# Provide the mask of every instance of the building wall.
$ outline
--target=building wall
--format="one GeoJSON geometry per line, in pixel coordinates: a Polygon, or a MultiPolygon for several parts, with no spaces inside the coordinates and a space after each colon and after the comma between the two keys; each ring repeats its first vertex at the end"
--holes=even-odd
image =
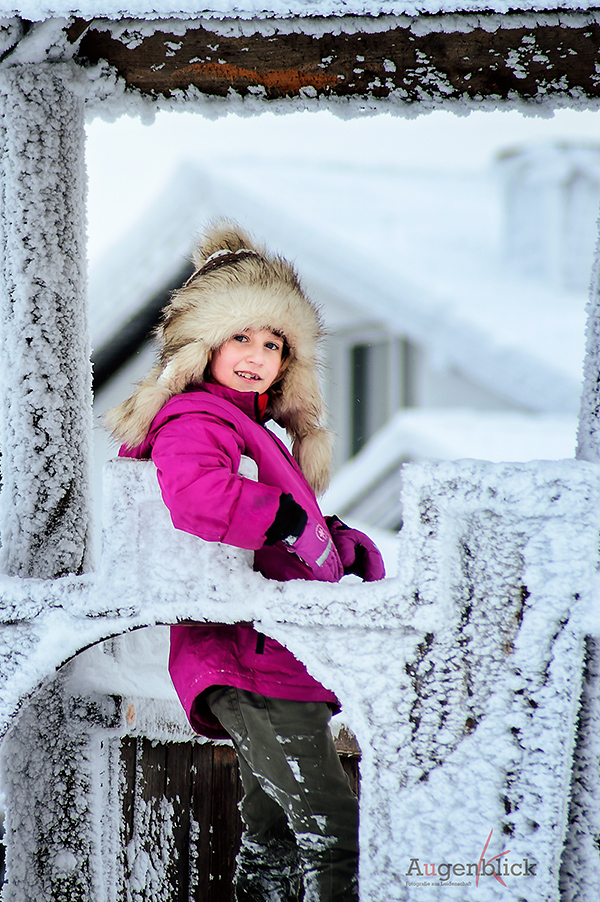
{"type": "Polygon", "coordinates": [[[402,335],[391,334],[379,325],[374,323],[361,329],[341,330],[328,336],[325,347],[325,363],[323,388],[329,412],[329,425],[336,437],[334,451],[334,471],[362,449],[373,435],[386,424],[397,410],[405,408],[466,408],[484,411],[521,410],[516,404],[489,390],[446,362],[438,360],[433,353],[402,335]]]}

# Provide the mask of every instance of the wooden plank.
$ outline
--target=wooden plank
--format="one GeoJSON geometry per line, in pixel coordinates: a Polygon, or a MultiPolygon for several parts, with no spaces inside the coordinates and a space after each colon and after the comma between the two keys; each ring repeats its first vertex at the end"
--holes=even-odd
{"type": "MultiPolygon", "coordinates": [[[[136,805],[136,817],[134,842],[137,848],[142,848],[151,860],[150,870],[164,874],[164,894],[160,902],[178,902],[176,879],[177,857],[178,851],[175,846],[166,821],[165,804],[167,800],[167,746],[163,743],[156,743],[145,737],[138,739],[138,766],[139,796],[142,802],[138,812],[136,805]]],[[[155,898],[150,882],[140,893],[140,901],[155,898]]]]}
{"type": "MultiPolygon", "coordinates": [[[[395,19],[387,16],[371,21],[349,18],[271,21],[272,33],[264,34],[232,21],[227,33],[218,33],[199,21],[179,23],[169,31],[170,23],[158,23],[156,32],[148,34],[148,24],[132,21],[127,31],[107,20],[94,20],[80,38],[76,59],[83,66],[104,60],[113,65],[129,87],[143,94],[168,96],[193,87],[206,94],[225,97],[231,88],[243,96],[260,91],[266,100],[297,96],[393,98],[409,104],[433,98],[442,104],[452,99],[480,100],[489,97],[501,101],[518,97],[535,103],[552,95],[570,97],[573,90],[593,99],[600,98],[600,76],[596,70],[600,40],[600,16],[595,10],[588,13],[506,14],[501,17],[489,13],[395,19]]],[[[73,41],[82,29],[73,30],[73,41]]]]}
{"type": "Polygon", "coordinates": [[[236,756],[232,747],[225,745],[214,745],[213,750],[213,776],[211,806],[212,810],[212,827],[210,857],[210,872],[212,877],[206,902],[230,902],[233,898],[233,879],[235,867],[235,857],[238,851],[241,832],[241,821],[237,805],[241,792],[236,756]]]}
{"type": "Polygon", "coordinates": [[[340,761],[349,781],[352,791],[358,796],[360,793],[360,780],[359,759],[353,755],[339,754],[340,761]]]}
{"type": "Polygon", "coordinates": [[[174,888],[172,899],[176,902],[189,902],[190,890],[190,811],[191,797],[192,743],[183,742],[181,743],[170,743],[165,746],[166,780],[166,797],[172,803],[174,811],[173,834],[175,848],[178,853],[172,869],[174,888]]]}
{"type": "Polygon", "coordinates": [[[134,823],[134,807],[136,775],[136,748],[137,742],[135,737],[125,737],[121,743],[121,762],[123,778],[123,794],[122,798],[123,824],[122,842],[125,847],[132,838],[134,823]]]}
{"type": "Polygon", "coordinates": [[[342,726],[339,730],[334,738],[334,745],[339,754],[343,754],[355,757],[360,758],[361,754],[360,748],[357,740],[355,736],[346,726],[342,726]]]}
{"type": "Polygon", "coordinates": [[[211,808],[213,764],[213,747],[211,743],[193,744],[191,772],[191,813],[195,827],[192,837],[193,846],[190,850],[190,858],[193,863],[196,879],[195,889],[192,898],[194,902],[206,902],[210,885],[210,853],[212,812],[211,808]]]}
{"type": "Polygon", "coordinates": [[[126,887],[128,876],[128,869],[126,853],[127,847],[133,836],[136,786],[136,769],[137,741],[135,737],[126,736],[122,739],[120,747],[121,779],[120,787],[122,807],[121,829],[116,897],[121,902],[125,902],[127,895],[126,887]]]}
{"type": "Polygon", "coordinates": [[[155,743],[145,737],[141,737],[138,741],[140,750],[139,757],[141,764],[141,775],[140,796],[145,802],[163,798],[166,794],[166,745],[162,743],[155,743]]]}

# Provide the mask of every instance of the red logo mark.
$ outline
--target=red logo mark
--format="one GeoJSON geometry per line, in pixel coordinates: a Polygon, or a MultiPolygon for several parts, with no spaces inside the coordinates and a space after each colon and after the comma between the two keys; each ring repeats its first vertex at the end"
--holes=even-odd
{"type": "Polygon", "coordinates": [[[479,878],[483,872],[483,874],[491,876],[493,875],[496,880],[500,882],[502,886],[506,887],[506,885],[502,878],[492,864],[492,872],[487,872],[485,869],[487,865],[504,856],[509,854],[510,850],[506,850],[493,857],[486,861],[485,860],[485,854],[493,833],[493,827],[482,850],[478,865],[476,879],[476,887],[479,883],[479,878]]]}

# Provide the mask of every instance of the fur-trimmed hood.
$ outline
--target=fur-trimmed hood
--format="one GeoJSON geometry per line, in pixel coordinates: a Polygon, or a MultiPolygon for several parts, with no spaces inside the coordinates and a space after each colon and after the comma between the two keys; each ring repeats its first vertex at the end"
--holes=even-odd
{"type": "Polygon", "coordinates": [[[291,264],[258,245],[234,222],[221,222],[209,228],[194,253],[195,272],[181,288],[174,292],[156,331],[159,348],[159,361],[131,397],[105,415],[104,422],[118,440],[131,447],[143,441],[156,414],[173,395],[204,381],[211,354],[235,334],[249,328],[257,330],[267,328],[283,336],[289,350],[287,365],[277,383],[269,390],[270,408],[274,420],[285,428],[293,441],[293,453],[316,494],[322,493],[328,485],[331,455],[329,434],[322,426],[324,406],[318,380],[318,345],[323,333],[319,311],[306,295],[291,264]]]}

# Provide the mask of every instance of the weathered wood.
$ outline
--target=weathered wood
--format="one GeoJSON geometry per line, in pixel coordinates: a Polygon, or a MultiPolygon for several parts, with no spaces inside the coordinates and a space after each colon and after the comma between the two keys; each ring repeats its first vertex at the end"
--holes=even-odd
{"type": "Polygon", "coordinates": [[[166,798],[173,803],[174,810],[173,827],[174,844],[178,854],[172,868],[174,883],[172,898],[176,902],[189,902],[190,862],[190,792],[191,784],[190,777],[192,762],[192,743],[170,743],[165,746],[166,782],[166,798]]]}
{"type": "Polygon", "coordinates": [[[122,839],[124,848],[132,838],[134,826],[134,807],[135,787],[136,765],[136,740],[132,737],[126,737],[122,740],[121,749],[121,760],[123,771],[123,798],[122,802],[123,818],[123,826],[122,839]]]}
{"type": "Polygon", "coordinates": [[[235,751],[230,746],[214,745],[213,750],[212,821],[210,874],[212,878],[207,896],[207,902],[225,902],[233,897],[232,881],[235,868],[235,858],[238,849],[241,832],[241,821],[237,805],[241,792],[235,751]]]}
{"type": "Polygon", "coordinates": [[[191,814],[195,828],[190,837],[190,841],[193,847],[190,851],[190,857],[194,864],[193,898],[194,902],[205,902],[210,884],[210,842],[212,813],[210,803],[212,788],[213,761],[211,745],[194,744],[190,777],[191,805],[191,814]]]}
{"type": "Polygon", "coordinates": [[[360,793],[360,775],[359,758],[353,755],[340,754],[340,761],[348,779],[348,781],[353,792],[358,796],[360,793]]]}
{"type": "Polygon", "coordinates": [[[355,736],[346,726],[342,726],[338,732],[334,739],[334,744],[337,751],[340,756],[342,755],[360,758],[361,753],[359,745],[355,736]]]}
{"type": "Polygon", "coordinates": [[[139,742],[138,756],[142,756],[138,766],[140,770],[141,784],[139,790],[139,796],[144,802],[148,802],[165,797],[166,793],[166,745],[152,742],[149,738],[141,738],[139,742]]]}
{"type": "MultiPolygon", "coordinates": [[[[192,87],[208,95],[226,96],[230,88],[242,95],[262,93],[267,100],[297,96],[394,98],[411,104],[428,98],[441,100],[494,98],[500,101],[515,97],[537,102],[551,95],[569,96],[573,90],[591,98],[600,98],[600,76],[596,70],[600,37],[600,24],[594,11],[586,14],[570,13],[539,15],[507,14],[501,17],[491,14],[406,18],[379,17],[371,20],[351,18],[270,21],[271,34],[251,33],[252,27],[231,21],[219,27],[195,22],[163,24],[150,34],[133,20],[127,27],[96,19],[81,36],[76,58],[82,66],[104,60],[113,65],[129,87],[144,94],[168,96],[192,87]]],[[[84,26],[79,21],[72,25],[72,39],[76,42],[84,26]]]]}
{"type": "MultiPolygon", "coordinates": [[[[168,893],[163,902],[233,902],[233,879],[242,826],[237,804],[243,793],[234,749],[230,746],[210,743],[157,743],[143,737],[122,739],[121,754],[123,773],[123,840],[125,845],[133,839],[134,843],[154,852],[164,839],[159,820],[161,799],[165,798],[173,807],[172,839],[173,859],[169,863],[168,893]],[[150,807],[153,816],[142,825],[136,797],[150,807]],[[139,835],[143,826],[150,831],[145,835],[139,835]]],[[[354,791],[359,794],[359,751],[355,741],[347,730],[345,744],[352,746],[352,753],[340,753],[340,759],[354,791]]],[[[124,889],[123,899],[128,897],[124,889]]]]}

